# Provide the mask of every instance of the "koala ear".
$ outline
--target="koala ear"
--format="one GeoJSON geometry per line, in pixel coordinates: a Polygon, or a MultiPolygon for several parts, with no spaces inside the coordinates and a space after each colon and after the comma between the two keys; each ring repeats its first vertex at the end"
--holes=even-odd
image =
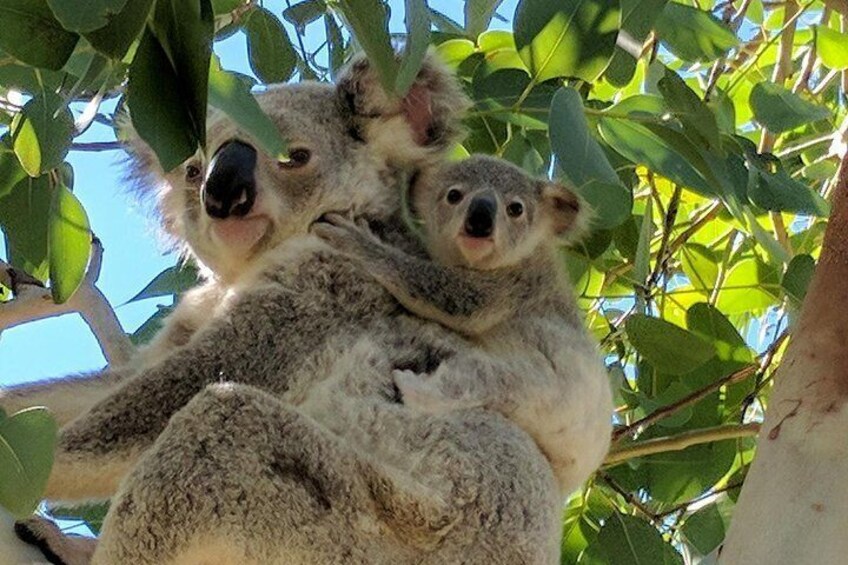
{"type": "Polygon", "coordinates": [[[458,81],[433,53],[428,53],[416,78],[406,95],[402,99],[386,92],[381,83],[377,72],[363,55],[356,56],[338,82],[337,93],[343,114],[347,117],[351,134],[363,140],[388,161],[416,165],[440,157],[461,135],[461,116],[470,104],[458,81]]]}
{"type": "Polygon", "coordinates": [[[572,190],[560,181],[543,181],[541,188],[541,198],[542,208],[551,221],[552,230],[557,237],[569,243],[579,240],[588,230],[591,212],[585,201],[572,190]]]}

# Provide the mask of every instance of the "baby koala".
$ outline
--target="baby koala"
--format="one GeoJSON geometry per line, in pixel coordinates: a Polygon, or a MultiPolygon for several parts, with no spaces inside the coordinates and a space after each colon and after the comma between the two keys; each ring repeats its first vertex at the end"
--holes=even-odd
{"type": "Polygon", "coordinates": [[[411,213],[423,229],[423,238],[431,260],[412,256],[377,239],[363,222],[354,223],[338,215],[331,215],[313,231],[335,248],[360,262],[363,269],[377,280],[410,312],[441,324],[461,334],[477,347],[450,357],[430,375],[397,370],[394,379],[405,405],[435,415],[453,410],[480,408],[498,411],[527,432],[550,461],[563,492],[575,490],[600,464],[608,449],[612,410],[610,389],[604,366],[578,315],[558,247],[583,231],[588,211],[578,196],[560,183],[534,178],[507,162],[487,156],[472,156],[462,162],[445,164],[438,172],[415,180],[410,195],[411,213]]]}

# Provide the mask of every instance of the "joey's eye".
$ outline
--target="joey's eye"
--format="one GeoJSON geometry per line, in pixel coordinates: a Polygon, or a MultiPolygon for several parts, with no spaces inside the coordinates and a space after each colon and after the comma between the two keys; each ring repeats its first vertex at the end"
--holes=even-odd
{"type": "Polygon", "coordinates": [[[524,211],[524,205],[520,202],[516,201],[511,203],[507,207],[507,214],[511,217],[515,218],[521,216],[524,211]]]}
{"type": "Polygon", "coordinates": [[[300,168],[308,164],[311,158],[311,153],[308,149],[302,148],[299,148],[293,149],[289,152],[289,161],[282,161],[279,163],[281,168],[292,169],[300,168]]]}
{"type": "Polygon", "coordinates": [[[202,171],[200,167],[193,164],[191,164],[186,167],[185,176],[186,181],[195,181],[200,179],[202,171]]]}
{"type": "Polygon", "coordinates": [[[446,196],[446,201],[450,204],[457,204],[463,199],[463,195],[461,191],[457,189],[450,189],[446,196]]]}

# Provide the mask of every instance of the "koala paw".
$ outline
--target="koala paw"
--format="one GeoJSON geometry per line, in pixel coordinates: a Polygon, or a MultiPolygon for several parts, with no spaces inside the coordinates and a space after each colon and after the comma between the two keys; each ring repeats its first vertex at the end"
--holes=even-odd
{"type": "Polygon", "coordinates": [[[97,539],[65,535],[54,522],[38,516],[33,516],[26,520],[15,523],[15,534],[23,541],[38,548],[51,563],[60,563],[66,565],[86,565],[90,562],[97,544],[97,539]]]}
{"type": "Polygon", "coordinates": [[[449,411],[458,407],[456,402],[445,396],[439,391],[432,380],[425,380],[424,376],[409,370],[395,370],[393,374],[395,383],[399,391],[404,404],[414,409],[431,414],[439,414],[449,411]]]}
{"type": "Polygon", "coordinates": [[[364,255],[367,250],[379,246],[381,242],[370,230],[366,221],[361,219],[356,222],[340,214],[325,214],[322,221],[314,223],[311,229],[312,233],[316,235],[340,252],[359,256],[364,255]]]}

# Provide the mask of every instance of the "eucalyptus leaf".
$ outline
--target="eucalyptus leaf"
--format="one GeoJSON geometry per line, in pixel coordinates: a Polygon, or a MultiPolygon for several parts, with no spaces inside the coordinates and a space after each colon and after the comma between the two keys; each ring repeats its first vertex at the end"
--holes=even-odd
{"type": "Polygon", "coordinates": [[[672,374],[683,374],[706,362],[717,353],[713,344],[695,334],[659,318],[650,317],[642,314],[633,314],[627,320],[625,326],[628,337],[635,349],[659,370],[672,374]]]}
{"type": "Polygon", "coordinates": [[[54,191],[48,226],[48,255],[52,297],[55,303],[61,304],[67,301],[77,290],[85,276],[91,249],[91,231],[87,215],[82,205],[70,190],[63,185],[58,185],[54,191]]]}
{"type": "Polygon", "coordinates": [[[84,0],[72,2],[65,0],[46,0],[58,20],[66,30],[82,33],[90,32],[105,26],[122,11],[128,0],[84,0]]]}
{"type": "Polygon", "coordinates": [[[558,77],[574,77],[592,83],[603,73],[613,56],[621,17],[618,0],[560,0],[553,2],[546,0],[519,0],[513,20],[515,41],[519,54],[531,72],[534,81],[539,82],[558,77]]]}
{"type": "Polygon", "coordinates": [[[46,0],[0,0],[0,47],[7,52],[26,64],[53,70],[60,70],[72,53],[79,38],[77,34],[65,29],[55,17],[46,0]]]}
{"type": "Polygon", "coordinates": [[[284,82],[289,79],[296,67],[297,55],[285,30],[280,20],[263,7],[256,7],[245,20],[244,29],[248,42],[248,57],[251,68],[259,79],[265,83],[284,82]]]}
{"type": "Polygon", "coordinates": [[[11,126],[13,148],[22,166],[30,176],[35,177],[46,172],[62,163],[69,150],[74,129],[73,117],[61,98],[53,93],[34,97],[24,106],[23,111],[16,116],[11,126]]]}
{"type": "Polygon", "coordinates": [[[724,56],[728,51],[738,45],[737,37],[729,28],[708,12],[676,2],[672,1],[667,3],[656,21],[655,29],[661,41],[666,44],[671,52],[687,61],[712,61],[724,56]]]}
{"type": "Polygon", "coordinates": [[[769,82],[761,82],[755,85],[750,95],[750,104],[757,121],[774,133],[778,133],[790,130],[814,121],[821,120],[830,117],[830,112],[826,108],[805,100],[798,95],[776,84],[769,82]]]}
{"type": "Polygon", "coordinates": [[[53,462],[53,454],[57,436],[57,424],[46,408],[30,408],[8,416],[0,413],[0,504],[18,518],[23,519],[29,516],[39,503],[48,479],[53,462]]]}
{"type": "Polygon", "coordinates": [[[841,33],[835,30],[822,26],[815,27],[816,35],[816,53],[826,67],[835,70],[844,70],[848,69],[848,33],[841,33]]]}

